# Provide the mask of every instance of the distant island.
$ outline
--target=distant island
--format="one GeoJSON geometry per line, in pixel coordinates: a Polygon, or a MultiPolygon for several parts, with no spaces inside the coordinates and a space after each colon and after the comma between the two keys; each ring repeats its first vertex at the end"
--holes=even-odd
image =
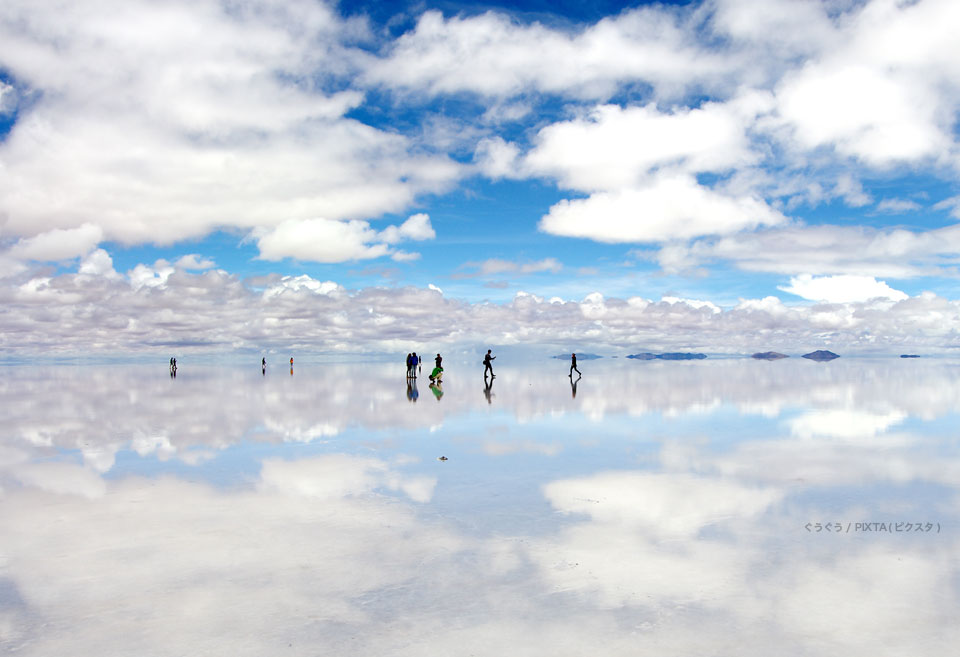
{"type": "Polygon", "coordinates": [[[555,359],[568,360],[571,358],[571,353],[576,353],[577,359],[580,360],[591,360],[603,358],[603,356],[589,353],[572,352],[570,353],[552,356],[551,358],[555,359]]]}
{"type": "Polygon", "coordinates": [[[839,355],[827,350],[818,350],[804,355],[801,357],[816,361],[821,361],[823,362],[832,360],[840,357],[839,355]]]}
{"type": "Polygon", "coordinates": [[[646,360],[661,359],[664,360],[688,360],[705,359],[708,355],[701,353],[692,353],[670,352],[661,354],[643,353],[629,355],[626,357],[631,359],[646,360]]]}
{"type": "Polygon", "coordinates": [[[919,358],[922,356],[915,354],[902,354],[901,353],[900,358],[919,358]]]}
{"type": "Polygon", "coordinates": [[[778,352],[769,351],[767,352],[761,352],[752,354],[752,358],[756,359],[769,360],[776,360],[790,357],[789,356],[778,352]]]}

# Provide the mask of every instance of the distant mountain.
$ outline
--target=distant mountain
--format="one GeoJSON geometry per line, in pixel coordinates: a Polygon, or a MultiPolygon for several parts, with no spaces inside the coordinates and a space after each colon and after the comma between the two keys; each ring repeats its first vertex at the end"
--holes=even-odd
{"type": "Polygon", "coordinates": [[[839,355],[829,351],[823,350],[818,350],[804,355],[801,357],[817,361],[829,361],[840,357],[839,355]]]}
{"type": "Polygon", "coordinates": [[[761,352],[752,354],[752,358],[756,359],[769,360],[776,360],[790,357],[789,356],[778,352],[769,351],[767,352],[761,352]]]}
{"type": "Polygon", "coordinates": [[[901,353],[900,358],[920,358],[920,355],[912,354],[902,354],[901,353]]]}
{"type": "MultiPolygon", "coordinates": [[[[582,353],[576,352],[577,360],[591,360],[603,358],[603,356],[595,354],[586,353],[582,353]]],[[[554,359],[570,360],[572,354],[569,353],[565,354],[557,355],[550,357],[554,359]]]]}
{"type": "Polygon", "coordinates": [[[668,352],[661,354],[643,353],[628,355],[627,358],[642,360],[651,360],[655,359],[670,360],[694,360],[707,358],[707,354],[699,353],[668,352]]]}

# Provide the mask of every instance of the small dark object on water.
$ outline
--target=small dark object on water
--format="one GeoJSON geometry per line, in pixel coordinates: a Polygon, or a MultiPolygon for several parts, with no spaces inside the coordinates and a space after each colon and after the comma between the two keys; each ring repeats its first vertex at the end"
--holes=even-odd
{"type": "Polygon", "coordinates": [[[450,460],[445,456],[441,456],[437,458],[439,459],[437,460],[444,461],[450,460]]]}
{"type": "Polygon", "coordinates": [[[829,351],[823,350],[818,350],[804,355],[801,357],[817,361],[829,361],[840,357],[839,355],[829,351]]]}
{"type": "Polygon", "coordinates": [[[751,357],[755,359],[770,360],[776,360],[790,357],[789,356],[778,352],[769,351],[767,352],[754,353],[751,357]]]}

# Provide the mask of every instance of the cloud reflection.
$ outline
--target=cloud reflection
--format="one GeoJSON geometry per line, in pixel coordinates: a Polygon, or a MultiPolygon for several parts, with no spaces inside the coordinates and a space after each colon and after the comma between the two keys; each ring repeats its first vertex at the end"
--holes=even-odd
{"type": "Polygon", "coordinates": [[[706,364],[592,363],[575,400],[551,367],[498,369],[497,396],[488,406],[481,382],[450,369],[442,403],[408,404],[403,377],[390,366],[303,366],[292,379],[233,369],[185,369],[175,381],[145,368],[14,368],[0,383],[8,416],[0,451],[0,647],[26,655],[228,654],[355,655],[576,654],[633,655],[649,646],[674,654],[837,654],[946,654],[960,635],[953,622],[960,610],[957,524],[960,460],[935,426],[911,425],[912,418],[938,418],[953,412],[943,401],[957,392],[956,374],[948,362],[916,365],[866,361],[835,366],[722,361],[706,364]],[[208,483],[188,468],[144,476],[113,462],[125,449],[147,459],[203,463],[221,453],[255,453],[252,472],[227,459],[215,462],[227,482],[208,483]],[[812,533],[803,528],[809,522],[892,520],[941,522],[942,534],[812,533]],[[415,448],[429,444],[474,445],[443,463],[422,461],[415,448]],[[657,438],[639,458],[632,435],[655,423],[657,438]],[[566,426],[583,441],[556,442],[566,426]],[[310,442],[328,441],[323,452],[305,450],[310,442]]]}
{"type": "Polygon", "coordinates": [[[300,366],[295,377],[261,376],[257,368],[183,366],[176,381],[165,378],[162,366],[51,367],[47,368],[9,367],[0,383],[0,398],[6,420],[0,434],[6,444],[40,455],[55,449],[79,449],[87,465],[102,473],[112,468],[117,451],[128,449],[163,460],[177,458],[189,463],[205,460],[212,452],[249,440],[266,443],[331,441],[350,429],[378,432],[456,428],[463,417],[480,411],[506,413],[523,424],[566,415],[582,416],[598,424],[612,416],[706,417],[732,409],[744,416],[787,417],[790,434],[801,437],[832,436],[846,440],[883,434],[912,417],[931,420],[954,412],[960,393],[960,371],[949,361],[928,361],[921,364],[898,361],[849,359],[824,365],[802,361],[769,363],[738,360],[721,360],[692,363],[637,363],[630,361],[594,361],[573,398],[561,364],[504,365],[488,401],[479,371],[463,365],[449,367],[441,403],[408,404],[404,379],[391,364],[337,364],[300,366]]]}

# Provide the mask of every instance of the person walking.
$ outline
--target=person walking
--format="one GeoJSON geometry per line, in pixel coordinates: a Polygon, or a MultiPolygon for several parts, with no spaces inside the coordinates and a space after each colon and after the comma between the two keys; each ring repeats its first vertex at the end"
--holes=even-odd
{"type": "Polygon", "coordinates": [[[484,374],[485,380],[487,376],[487,371],[489,371],[491,378],[495,378],[492,367],[492,361],[497,357],[491,356],[491,351],[492,350],[488,349],[483,361],[485,367],[484,374]]]}
{"type": "Polygon", "coordinates": [[[577,367],[576,353],[571,353],[571,363],[569,376],[572,378],[572,372],[577,371],[579,375],[583,376],[577,367]]]}

